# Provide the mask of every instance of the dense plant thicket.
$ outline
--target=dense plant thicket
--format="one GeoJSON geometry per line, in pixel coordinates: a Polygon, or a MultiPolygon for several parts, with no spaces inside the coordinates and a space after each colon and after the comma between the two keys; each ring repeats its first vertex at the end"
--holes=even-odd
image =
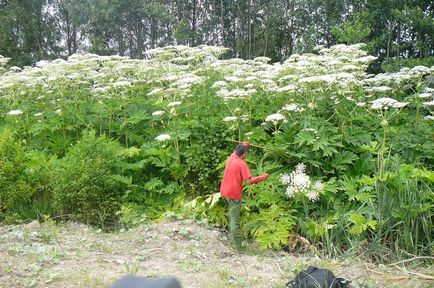
{"type": "Polygon", "coordinates": [[[45,215],[68,217],[105,227],[118,223],[132,225],[157,217],[198,217],[219,225],[226,225],[225,204],[219,198],[218,189],[225,160],[239,140],[249,139],[254,146],[247,160],[254,174],[266,172],[272,174],[267,182],[246,188],[243,215],[243,233],[256,239],[265,247],[278,248],[306,243],[329,255],[362,252],[382,260],[414,254],[433,254],[434,176],[433,85],[434,67],[418,66],[384,74],[370,75],[364,71],[375,58],[365,53],[362,44],[349,46],[317,47],[315,54],[293,55],[283,63],[268,64],[269,58],[218,60],[225,48],[205,46],[194,48],[174,46],[148,51],[149,60],[136,60],[119,56],[74,55],[65,60],[41,61],[34,67],[14,67],[0,76],[0,121],[2,132],[0,138],[0,216],[10,221],[45,215]]]}

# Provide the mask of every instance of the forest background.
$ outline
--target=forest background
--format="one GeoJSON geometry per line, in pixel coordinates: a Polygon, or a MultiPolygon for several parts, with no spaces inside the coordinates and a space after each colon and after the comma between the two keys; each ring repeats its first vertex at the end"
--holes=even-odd
{"type": "Polygon", "coordinates": [[[231,48],[225,57],[236,57],[247,59],[262,56],[270,57],[274,62],[284,60],[292,54],[310,52],[317,45],[330,46],[339,43],[352,44],[361,42],[367,43],[369,54],[379,57],[378,62],[383,63],[393,59],[424,59],[434,55],[434,3],[429,0],[386,0],[382,1],[366,0],[257,0],[163,0],[159,1],[147,0],[136,1],[128,0],[95,0],[91,1],[73,0],[1,0],[0,5],[0,55],[12,58],[11,65],[30,65],[41,59],[53,59],[79,52],[88,52],[103,55],[119,54],[137,58],[145,58],[145,50],[168,45],[181,45],[196,46],[201,44],[231,48]]]}

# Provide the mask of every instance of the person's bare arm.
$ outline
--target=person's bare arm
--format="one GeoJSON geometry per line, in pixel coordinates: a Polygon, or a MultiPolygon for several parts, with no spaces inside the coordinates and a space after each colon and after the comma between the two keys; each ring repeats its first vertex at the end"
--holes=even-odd
{"type": "Polygon", "coordinates": [[[251,177],[245,180],[246,183],[250,185],[258,183],[264,181],[268,178],[269,174],[265,173],[265,174],[259,176],[253,177],[251,177]]]}

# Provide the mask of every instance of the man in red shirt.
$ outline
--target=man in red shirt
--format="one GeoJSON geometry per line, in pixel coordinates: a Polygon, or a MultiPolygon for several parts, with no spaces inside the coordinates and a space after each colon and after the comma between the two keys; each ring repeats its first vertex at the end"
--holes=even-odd
{"type": "Polygon", "coordinates": [[[230,238],[232,242],[239,251],[242,247],[241,246],[242,239],[240,231],[240,215],[242,194],[243,182],[244,181],[248,184],[255,184],[263,181],[268,178],[268,174],[264,174],[256,177],[252,177],[247,164],[243,159],[247,156],[250,144],[247,140],[237,146],[236,150],[231,154],[226,163],[223,179],[220,188],[221,195],[228,200],[229,206],[229,222],[230,238]]]}

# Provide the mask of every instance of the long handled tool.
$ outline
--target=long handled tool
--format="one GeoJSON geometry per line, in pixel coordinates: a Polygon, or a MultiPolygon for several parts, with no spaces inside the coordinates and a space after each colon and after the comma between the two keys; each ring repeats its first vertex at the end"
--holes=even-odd
{"type": "MultiPolygon", "coordinates": [[[[253,144],[250,143],[250,146],[258,148],[265,150],[277,152],[281,153],[285,155],[289,158],[290,157],[292,158],[295,157],[286,151],[282,149],[266,147],[264,146],[253,144]]],[[[232,139],[226,139],[227,141],[240,144],[241,143],[243,143],[243,141],[239,141],[232,139]]]]}
{"type": "MultiPolygon", "coordinates": [[[[293,155],[289,154],[287,151],[280,149],[276,148],[272,148],[259,145],[253,144],[250,143],[250,146],[253,147],[259,148],[264,150],[269,151],[277,152],[283,154],[289,158],[293,158],[293,155]]],[[[280,170],[282,167],[281,166],[272,168],[271,169],[266,171],[266,173],[270,174],[280,170]]],[[[239,141],[232,139],[227,139],[227,141],[239,144],[242,143],[243,143],[243,141],[239,141]]]]}

